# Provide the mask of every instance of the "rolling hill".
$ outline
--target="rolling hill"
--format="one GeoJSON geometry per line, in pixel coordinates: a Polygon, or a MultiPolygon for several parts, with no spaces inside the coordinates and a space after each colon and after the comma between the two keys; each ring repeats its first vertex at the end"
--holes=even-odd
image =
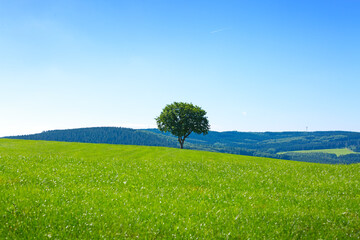
{"type": "MultiPolygon", "coordinates": [[[[350,148],[354,151],[360,151],[360,133],[354,132],[337,131],[319,132],[263,132],[259,133],[255,132],[221,132],[211,131],[206,135],[191,134],[185,143],[185,148],[197,150],[202,150],[253,156],[258,156],[292,160],[297,160],[313,162],[332,163],[355,163],[360,162],[360,155],[354,154],[343,156],[338,156],[335,154],[316,153],[303,155],[292,151],[346,148],[350,148]],[[290,152],[285,154],[277,154],[280,152],[290,152]]],[[[155,146],[178,147],[177,139],[169,133],[162,133],[156,129],[144,129],[138,130],[126,128],[106,127],[98,127],[94,128],[87,128],[47,131],[37,134],[7,137],[14,139],[44,140],[53,141],[120,144],[132,145],[155,146]]]]}
{"type": "Polygon", "coordinates": [[[307,163],[227,154],[159,147],[75,143],[0,139],[0,239],[102,239],[157,239],[161,238],[198,239],[335,239],[358,239],[360,235],[359,201],[360,191],[359,164],[347,165],[334,165],[307,163]]]}
{"type": "Polygon", "coordinates": [[[94,128],[85,128],[73,129],[57,130],[45,131],[41,133],[35,134],[7,137],[14,139],[40,140],[55,141],[73,142],[92,143],[97,143],[120,144],[133,145],[156,146],[161,146],[176,147],[177,145],[176,139],[155,133],[151,131],[145,131],[132,129],[128,128],[106,127],[96,127],[94,128]]]}
{"type": "MultiPolygon", "coordinates": [[[[360,153],[357,153],[347,148],[341,148],[339,149],[325,149],[313,150],[309,150],[293,151],[296,153],[327,153],[334,154],[338,156],[346,155],[351,154],[360,154],[360,153]]],[[[291,152],[286,152],[283,154],[289,153],[293,153],[291,152]]]]}

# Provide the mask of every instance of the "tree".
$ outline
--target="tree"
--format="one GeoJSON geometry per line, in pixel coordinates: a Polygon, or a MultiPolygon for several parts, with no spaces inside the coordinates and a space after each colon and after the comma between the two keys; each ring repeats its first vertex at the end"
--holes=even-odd
{"type": "Polygon", "coordinates": [[[158,129],[162,132],[169,132],[177,137],[180,144],[180,148],[183,149],[183,145],[187,137],[193,132],[198,134],[202,134],[206,135],[209,131],[210,127],[208,120],[206,116],[206,111],[199,107],[190,103],[178,102],[174,102],[174,103],[167,105],[162,111],[159,117],[155,118],[157,122],[158,129]]]}

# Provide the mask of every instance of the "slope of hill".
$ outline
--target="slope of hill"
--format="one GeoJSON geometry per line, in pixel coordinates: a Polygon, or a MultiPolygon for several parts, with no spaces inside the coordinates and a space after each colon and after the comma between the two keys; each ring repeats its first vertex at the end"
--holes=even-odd
{"type": "Polygon", "coordinates": [[[128,128],[110,127],[95,127],[91,128],[83,128],[75,129],[57,130],[45,131],[41,133],[35,134],[7,137],[14,139],[40,140],[55,141],[73,142],[92,143],[97,143],[120,144],[133,145],[156,146],[161,146],[176,147],[177,143],[176,139],[159,134],[148,131],[137,130],[128,128]]]}
{"type": "MultiPolygon", "coordinates": [[[[267,132],[263,133],[241,132],[221,132],[211,131],[206,135],[191,134],[185,143],[185,148],[198,150],[202,150],[237,154],[253,156],[259,156],[283,159],[328,163],[353,163],[360,162],[360,155],[356,154],[352,154],[344,156],[337,156],[334,154],[317,153],[311,154],[303,154],[289,151],[326,149],[337,148],[350,148],[355,151],[360,151],[360,133],[336,131],[330,132],[267,132]],[[278,152],[290,152],[286,154],[278,154],[278,152]]],[[[137,130],[126,128],[104,127],[99,127],[95,128],[88,128],[46,131],[38,134],[10,137],[8,138],[21,139],[42,140],[76,142],[93,143],[104,143],[134,145],[157,146],[178,147],[177,139],[169,133],[162,133],[156,129],[147,129],[137,130]]]]}
{"type": "Polygon", "coordinates": [[[0,239],[100,239],[124,238],[155,239],[159,238],[170,239],[214,239],[356,239],[360,237],[359,199],[360,189],[359,164],[340,165],[315,164],[188,150],[181,150],[173,148],[35,141],[0,139],[0,239]]]}
{"type": "MultiPolygon", "coordinates": [[[[349,146],[360,147],[360,133],[355,132],[335,131],[305,132],[238,132],[234,131],[228,132],[220,132],[210,131],[208,135],[198,135],[194,134],[190,135],[188,141],[193,143],[214,144],[222,144],[227,146],[264,151],[265,152],[270,149],[274,152],[287,151],[302,150],[325,149],[346,147],[349,146]]],[[[144,129],[144,130],[168,136],[170,134],[162,134],[158,129],[144,129]]]]}
{"type": "Polygon", "coordinates": [[[287,152],[290,153],[309,153],[327,153],[334,154],[338,156],[352,154],[360,154],[360,153],[357,153],[347,148],[343,148],[339,149],[328,149],[310,150],[303,150],[291,152],[287,152]]]}

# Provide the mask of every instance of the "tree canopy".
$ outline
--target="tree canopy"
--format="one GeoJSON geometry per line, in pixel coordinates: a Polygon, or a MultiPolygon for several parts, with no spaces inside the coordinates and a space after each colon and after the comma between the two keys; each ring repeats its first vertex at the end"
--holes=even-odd
{"type": "Polygon", "coordinates": [[[206,116],[206,111],[199,107],[190,103],[179,102],[175,102],[167,105],[162,111],[160,115],[156,118],[158,129],[163,132],[169,132],[177,137],[180,144],[180,148],[182,149],[186,138],[193,132],[199,134],[207,134],[210,128],[208,120],[206,116]]]}

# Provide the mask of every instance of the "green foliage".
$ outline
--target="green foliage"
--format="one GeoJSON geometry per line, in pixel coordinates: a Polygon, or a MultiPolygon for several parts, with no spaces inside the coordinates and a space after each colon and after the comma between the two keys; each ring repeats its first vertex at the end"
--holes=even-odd
{"type": "MultiPolygon", "coordinates": [[[[310,153],[324,153],[335,154],[337,156],[345,155],[350,154],[354,154],[355,152],[347,148],[343,148],[339,149],[329,149],[311,150],[293,151],[293,153],[305,153],[303,154],[310,153]]],[[[287,153],[292,153],[290,152],[284,152],[287,153]]]]}
{"type": "Polygon", "coordinates": [[[0,239],[195,239],[359,239],[360,213],[359,197],[360,193],[360,164],[346,165],[331,165],[306,163],[188,150],[184,151],[172,148],[53,142],[0,139],[0,239]]]}
{"type": "Polygon", "coordinates": [[[353,151],[358,152],[360,152],[360,145],[356,145],[358,146],[353,146],[353,151]]]}
{"type": "Polygon", "coordinates": [[[312,150],[294,151],[279,153],[280,157],[284,159],[300,161],[309,162],[327,163],[336,164],[345,164],[360,163],[360,154],[353,151],[347,148],[342,149],[328,149],[312,150]]]}
{"type": "Polygon", "coordinates": [[[137,130],[128,128],[108,127],[93,127],[91,128],[84,128],[74,129],[58,130],[44,131],[43,133],[27,135],[8,137],[14,139],[40,140],[55,141],[74,142],[93,143],[123,144],[130,145],[160,146],[176,147],[178,142],[174,138],[149,131],[137,130]]]}
{"type": "Polygon", "coordinates": [[[156,118],[158,129],[162,132],[169,132],[178,138],[179,143],[181,148],[183,148],[183,145],[186,138],[193,132],[198,134],[202,134],[206,135],[209,131],[210,127],[208,120],[206,116],[206,111],[197,106],[190,103],[178,102],[174,102],[174,103],[167,105],[162,111],[159,117],[156,118]]]}
{"type": "Polygon", "coordinates": [[[360,163],[360,154],[356,153],[356,154],[337,155],[332,153],[314,152],[303,153],[293,152],[288,152],[284,154],[278,154],[279,158],[289,160],[308,162],[326,163],[329,164],[349,164],[360,163]]]}
{"type": "MultiPolygon", "coordinates": [[[[275,153],[302,150],[317,150],[333,148],[349,148],[356,152],[360,152],[360,133],[352,132],[335,131],[325,132],[270,132],[260,133],[238,132],[221,132],[209,131],[207,135],[201,135],[193,134],[188,137],[184,146],[189,149],[202,150],[226,153],[275,158],[291,160],[300,160],[308,162],[327,163],[342,163],[340,164],[360,163],[360,154],[349,154],[349,156],[340,155],[342,156],[320,154],[310,154],[302,155],[293,153],[285,154],[277,154],[275,153]]],[[[46,131],[38,134],[10,137],[17,139],[42,140],[74,142],[122,144],[133,145],[162,146],[173,147],[177,146],[178,139],[169,133],[162,133],[157,129],[152,129],[136,130],[127,128],[105,127],[98,127],[94,128],[88,128],[61,130],[46,131]]]]}

